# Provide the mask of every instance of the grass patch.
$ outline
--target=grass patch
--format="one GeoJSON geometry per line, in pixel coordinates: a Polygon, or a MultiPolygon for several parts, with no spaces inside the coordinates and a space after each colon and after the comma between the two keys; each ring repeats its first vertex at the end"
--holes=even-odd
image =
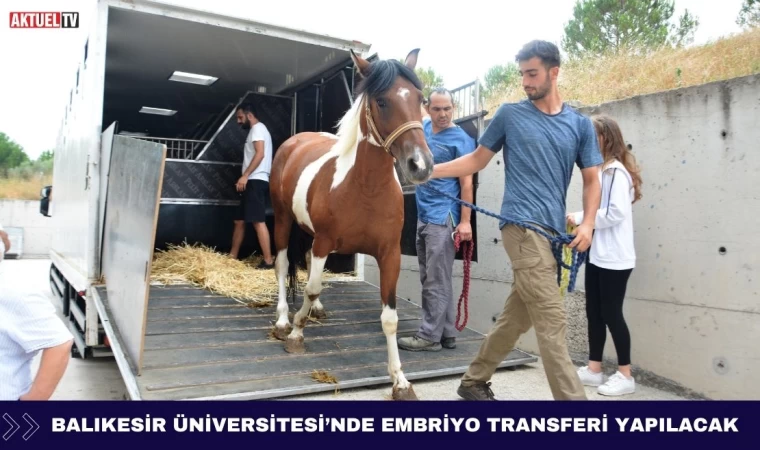
{"type": "Polygon", "coordinates": [[[48,175],[38,176],[27,178],[13,176],[7,177],[0,177],[0,199],[25,200],[39,200],[40,196],[40,191],[44,186],[52,184],[52,174],[48,175]]]}

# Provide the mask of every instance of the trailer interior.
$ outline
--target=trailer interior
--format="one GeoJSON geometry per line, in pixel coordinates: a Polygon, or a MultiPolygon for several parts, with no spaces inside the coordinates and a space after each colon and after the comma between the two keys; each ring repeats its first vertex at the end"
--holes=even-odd
{"type": "MultiPolygon", "coordinates": [[[[231,245],[233,218],[239,196],[234,187],[241,171],[245,131],[236,123],[235,109],[243,101],[255,102],[261,120],[270,131],[275,149],[294,133],[304,131],[334,131],[337,120],[351,105],[354,80],[348,48],[336,48],[275,37],[277,30],[261,33],[126,9],[110,8],[108,16],[103,117],[103,131],[116,122],[115,133],[167,145],[167,151],[155,246],[161,250],[169,244],[201,243],[227,253],[231,245]]],[[[353,255],[334,255],[328,264],[333,272],[350,272],[355,270],[353,255]]],[[[247,231],[240,257],[261,251],[252,228],[247,231]]],[[[357,42],[351,45],[357,52],[366,51],[367,46],[357,42]]],[[[271,206],[267,214],[270,232],[273,226],[271,206]]],[[[306,33],[301,33],[300,40],[309,40],[306,33]]]]}
{"type": "MultiPolygon", "coordinates": [[[[71,320],[79,354],[85,358],[89,347],[109,347],[117,362],[131,399],[262,399],[388,383],[385,337],[382,330],[379,289],[361,278],[331,283],[322,296],[329,318],[306,326],[306,355],[286,354],[282,342],[268,339],[275,319],[275,307],[251,308],[238,301],[191,285],[159,286],[150,283],[150,267],[156,251],[173,244],[202,244],[226,253],[231,246],[234,213],[240,198],[233,185],[240,176],[245,132],[236,122],[235,109],[244,101],[256,102],[260,119],[272,134],[274,150],[291,135],[304,131],[336,131],[339,118],[351,107],[356,77],[348,49],[367,55],[367,45],[176,7],[161,7],[150,1],[128,2],[110,1],[104,31],[103,109],[100,142],[100,278],[86,293],[73,291],[62,270],[51,268],[51,282],[65,303],[71,299],[71,320]],[[315,383],[310,373],[323,369],[338,376],[337,384],[315,383]],[[94,317],[97,327],[86,326],[94,317]]],[[[407,376],[411,380],[463,373],[484,336],[469,328],[463,331],[455,350],[401,354],[407,376]]],[[[420,325],[420,307],[399,297],[399,336],[412,335],[420,325]]],[[[357,255],[331,254],[325,268],[331,272],[351,274],[363,269],[357,255]]],[[[476,138],[484,115],[475,105],[457,121],[476,138]]],[[[536,361],[535,357],[515,349],[499,366],[508,368],[536,361]]],[[[254,230],[247,230],[240,258],[259,250],[254,230]]],[[[404,253],[415,252],[408,235],[414,230],[405,225],[404,253]]],[[[266,218],[273,236],[271,205],[266,218]]],[[[407,206],[415,195],[405,189],[407,206]]]]}

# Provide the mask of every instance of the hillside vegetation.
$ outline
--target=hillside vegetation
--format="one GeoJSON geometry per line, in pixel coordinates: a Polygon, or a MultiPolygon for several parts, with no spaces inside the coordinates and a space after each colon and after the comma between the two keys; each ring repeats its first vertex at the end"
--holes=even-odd
{"type": "MultiPolygon", "coordinates": [[[[625,54],[568,60],[562,64],[558,85],[563,99],[579,102],[583,105],[594,105],[635,96],[702,84],[760,73],[760,26],[704,45],[678,49],[668,48],[640,55],[625,54]]],[[[491,116],[501,103],[518,101],[526,98],[518,77],[513,83],[485,99],[485,106],[491,116]]]]}
{"type": "MultiPolygon", "coordinates": [[[[740,34],[732,35],[704,45],[687,48],[667,48],[643,54],[619,54],[568,60],[564,62],[560,71],[559,86],[563,99],[586,105],[594,105],[635,96],[702,84],[760,73],[760,27],[754,27],[740,34]]],[[[0,199],[24,199],[37,200],[42,187],[51,183],[52,159],[43,161],[30,161],[17,168],[0,172],[0,199]]],[[[501,103],[518,101],[525,98],[519,77],[513,77],[511,83],[491,93],[485,100],[485,107],[491,116],[501,103]]]]}

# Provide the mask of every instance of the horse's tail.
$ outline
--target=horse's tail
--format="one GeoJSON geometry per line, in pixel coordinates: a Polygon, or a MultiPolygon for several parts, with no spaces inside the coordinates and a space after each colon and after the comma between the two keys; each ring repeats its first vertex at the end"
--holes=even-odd
{"type": "Polygon", "coordinates": [[[288,294],[294,302],[298,288],[297,271],[299,267],[306,269],[306,252],[310,249],[313,242],[313,237],[301,228],[298,223],[294,221],[291,227],[287,252],[288,264],[288,273],[287,278],[288,290],[288,294]]]}

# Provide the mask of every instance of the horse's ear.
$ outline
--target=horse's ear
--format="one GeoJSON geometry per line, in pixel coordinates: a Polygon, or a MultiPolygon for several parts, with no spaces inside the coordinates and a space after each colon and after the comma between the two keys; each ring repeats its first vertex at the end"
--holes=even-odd
{"type": "Polygon", "coordinates": [[[420,50],[419,48],[412,50],[407,56],[405,61],[405,65],[411,69],[414,70],[416,66],[417,62],[418,54],[420,50]]]}
{"type": "Polygon", "coordinates": [[[355,54],[354,50],[350,50],[350,54],[353,61],[359,70],[360,73],[363,77],[367,77],[369,73],[369,69],[370,63],[361,57],[355,54]]]}

